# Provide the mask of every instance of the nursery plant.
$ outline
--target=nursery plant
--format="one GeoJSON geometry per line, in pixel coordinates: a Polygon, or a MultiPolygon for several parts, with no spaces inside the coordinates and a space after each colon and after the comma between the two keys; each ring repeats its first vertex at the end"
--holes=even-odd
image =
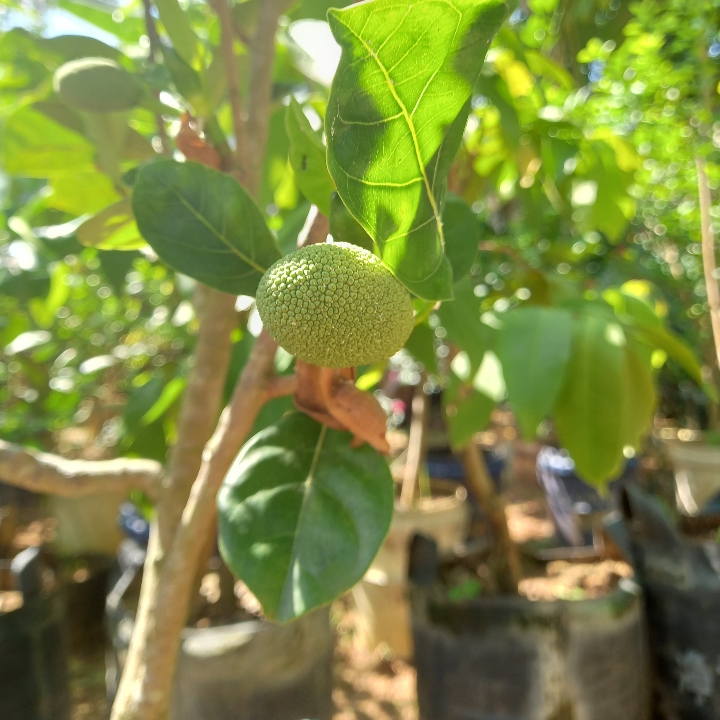
{"type": "MultiPolygon", "coordinates": [[[[119,34],[118,48],[87,37],[43,38],[16,28],[0,40],[0,55],[16,60],[13,94],[3,98],[2,163],[11,176],[44,180],[41,199],[51,209],[73,208],[71,234],[96,252],[141,250],[146,258],[196,281],[197,334],[186,380],[161,394],[146,412],[156,422],[173,404],[177,413],[167,465],[136,458],[91,462],[40,454],[0,440],[0,478],[42,492],[72,495],[116,488],[142,489],[155,508],[136,625],[112,715],[113,720],[154,720],[167,714],[176,655],[199,565],[218,510],[219,542],[226,562],[261,601],[266,618],[286,623],[332,600],[362,578],[387,532],[393,509],[393,485],[386,461],[385,416],[373,394],[356,386],[356,365],[380,375],[386,358],[402,348],[433,347],[432,330],[443,327],[454,354],[446,397],[454,444],[467,447],[505,391],[528,435],[549,416],[586,477],[599,483],[613,475],[629,448],[637,448],[654,408],[653,372],[661,349],[698,373],[692,353],[664,328],[653,307],[631,287],[586,293],[528,269],[532,302],[503,314],[482,312],[476,258],[482,231],[470,204],[483,194],[482,181],[462,188],[455,175],[470,156],[480,127],[512,129],[486,110],[496,79],[484,56],[511,8],[499,0],[374,0],[327,12],[327,22],[341,53],[332,82],[302,33],[324,17],[330,3],[253,0],[181,6],[174,0],[145,1],[143,15],[119,22],[71,0],[64,3],[75,15],[119,34]],[[249,321],[235,310],[238,296],[254,298],[263,328],[254,338],[249,321]],[[243,368],[223,409],[231,364],[243,368]],[[288,354],[295,356],[293,375],[277,371],[288,354]],[[265,427],[246,442],[263,410],[265,427]]],[[[515,147],[525,175],[537,175],[541,156],[548,197],[570,192],[574,181],[593,173],[611,191],[618,176],[602,175],[623,157],[624,145],[611,138],[580,148],[587,161],[561,176],[554,141],[539,136],[527,149],[520,136],[515,147]]],[[[504,54],[492,60],[503,81],[525,77],[529,100],[545,76],[564,78],[551,63],[504,54]]],[[[38,240],[27,220],[12,224],[32,244],[38,240]]],[[[586,230],[607,228],[601,208],[586,230]]],[[[52,279],[44,310],[53,325],[52,279]]],[[[610,195],[614,220],[625,206],[610,195]]],[[[69,216],[53,214],[57,226],[69,216]]]]}

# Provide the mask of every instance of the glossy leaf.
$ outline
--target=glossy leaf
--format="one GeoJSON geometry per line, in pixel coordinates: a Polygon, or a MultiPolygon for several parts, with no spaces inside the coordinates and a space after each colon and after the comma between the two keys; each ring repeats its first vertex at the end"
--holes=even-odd
{"type": "Polygon", "coordinates": [[[24,107],[11,115],[5,123],[2,134],[2,165],[5,172],[26,177],[42,178],[71,176],[94,171],[95,148],[79,134],[54,121],[42,113],[28,107],[24,107]]]}
{"type": "Polygon", "coordinates": [[[330,214],[330,198],[335,189],[327,169],[325,148],[320,139],[313,130],[301,107],[296,100],[291,99],[290,106],[286,116],[286,127],[290,142],[290,161],[298,188],[309,201],[317,206],[321,212],[327,216],[330,214]]]}
{"type": "Polygon", "coordinates": [[[105,208],[95,215],[84,222],[77,228],[76,233],[79,241],[84,245],[102,250],[133,250],[138,249],[146,245],[145,241],[140,234],[135,221],[132,210],[131,200],[127,198],[105,208]]]}
{"type": "Polygon", "coordinates": [[[132,207],[140,233],[162,259],[175,269],[219,290],[235,294],[254,295],[260,279],[269,266],[281,256],[274,239],[256,205],[239,184],[230,176],[193,162],[181,163],[170,160],[162,160],[146,166],[141,171],[134,189],[132,207]]]}
{"type": "Polygon", "coordinates": [[[524,436],[529,439],[533,438],[540,423],[551,411],[556,401],[563,382],[565,370],[570,353],[572,336],[572,315],[567,311],[555,308],[538,306],[515,309],[503,315],[503,325],[498,337],[497,352],[503,371],[508,393],[508,398],[518,419],[524,436]]]}
{"type": "Polygon", "coordinates": [[[368,445],[351,449],[352,435],[329,429],[303,414],[295,413],[285,417],[251,439],[241,451],[227,475],[218,496],[220,550],[235,574],[245,582],[261,603],[267,618],[288,621],[330,602],[362,578],[378,550],[388,530],[393,510],[393,483],[386,460],[368,445]]]}
{"type": "Polygon", "coordinates": [[[328,138],[328,167],[342,201],[375,242],[382,260],[412,292],[426,299],[449,299],[452,295],[452,276],[444,251],[442,216],[449,166],[458,148],[469,108],[468,101],[491,40],[506,15],[507,6],[499,0],[462,0],[453,4],[436,0],[374,0],[327,13],[331,28],[343,51],[326,112],[326,134],[328,138]]]}
{"type": "Polygon", "coordinates": [[[572,347],[564,382],[553,416],[560,441],[569,452],[575,462],[578,474],[589,482],[601,484],[617,474],[624,460],[623,450],[627,445],[636,448],[652,417],[656,399],[648,353],[643,354],[636,341],[625,333],[620,324],[592,312],[582,312],[574,319],[572,347]]]}

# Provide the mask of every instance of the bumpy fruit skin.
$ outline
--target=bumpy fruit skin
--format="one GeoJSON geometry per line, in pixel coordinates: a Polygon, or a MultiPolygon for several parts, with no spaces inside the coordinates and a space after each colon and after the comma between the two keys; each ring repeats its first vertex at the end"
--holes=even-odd
{"type": "Polygon", "coordinates": [[[86,112],[101,114],[126,111],[136,106],[142,98],[142,87],[137,79],[114,61],[104,58],[84,58],[63,64],[54,74],[53,87],[60,99],[72,108],[86,112]]]}
{"type": "Polygon", "coordinates": [[[288,255],[274,264],[261,279],[256,298],[258,311],[266,329],[279,345],[298,358],[312,364],[334,368],[355,366],[377,362],[388,358],[401,348],[413,330],[413,310],[409,293],[375,255],[359,247],[345,243],[311,245],[288,255]]]}

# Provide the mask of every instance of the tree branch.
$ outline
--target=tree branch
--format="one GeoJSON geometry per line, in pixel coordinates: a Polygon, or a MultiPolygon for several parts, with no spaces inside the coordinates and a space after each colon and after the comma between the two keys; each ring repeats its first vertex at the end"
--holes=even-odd
{"type": "Polygon", "coordinates": [[[142,489],[152,498],[157,496],[163,472],[162,466],[153,460],[137,459],[121,459],[102,461],[68,460],[55,455],[34,451],[0,440],[0,480],[8,484],[34,492],[69,497],[108,492],[142,489]]]}
{"type": "Polygon", "coordinates": [[[236,143],[234,155],[240,170],[244,172],[244,165],[247,154],[246,131],[240,86],[237,69],[237,62],[234,50],[233,20],[228,0],[213,0],[211,4],[218,17],[220,28],[220,48],[225,69],[229,103],[233,120],[233,125],[236,143]]]}
{"type": "Polygon", "coordinates": [[[720,291],[718,287],[716,273],[715,243],[710,212],[711,206],[711,195],[705,168],[705,159],[697,156],[695,160],[698,176],[698,185],[701,222],[703,267],[706,285],[706,289],[716,353],[716,362],[720,366],[720,291]]]}
{"type": "MultiPolygon", "coordinates": [[[[143,622],[144,642],[131,644],[123,677],[125,693],[119,695],[113,707],[112,720],[154,720],[165,716],[172,690],[173,667],[168,667],[168,658],[176,658],[182,629],[185,624],[197,566],[203,550],[203,541],[214,523],[216,495],[222,480],[251,429],[260,410],[268,398],[268,392],[274,381],[271,376],[277,345],[264,330],[257,340],[236,387],[231,402],[222,415],[218,426],[203,455],[203,464],[194,485],[171,549],[164,563],[155,587],[154,607],[162,610],[155,613],[151,624],[147,620],[148,613],[138,613],[138,620],[143,622]],[[138,669],[125,679],[130,667],[138,669]]],[[[132,638],[139,631],[137,626],[132,638]]]]}
{"type": "Polygon", "coordinates": [[[463,450],[462,455],[466,473],[466,484],[475,497],[484,513],[488,516],[495,536],[495,542],[491,556],[491,563],[494,567],[499,589],[502,593],[516,594],[522,575],[522,569],[519,551],[510,536],[504,504],[489,475],[486,464],[477,445],[472,440],[463,450]]]}
{"type": "Polygon", "coordinates": [[[247,189],[253,197],[257,195],[262,177],[262,170],[269,130],[269,119],[272,94],[273,69],[275,54],[275,37],[278,21],[284,10],[292,4],[292,0],[263,0],[259,13],[258,29],[251,43],[251,71],[249,88],[247,134],[253,140],[247,144],[247,189]]]}

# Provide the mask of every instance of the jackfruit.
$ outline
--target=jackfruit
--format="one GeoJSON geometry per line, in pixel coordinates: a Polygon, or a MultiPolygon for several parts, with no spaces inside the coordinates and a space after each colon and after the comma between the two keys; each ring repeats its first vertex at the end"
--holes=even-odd
{"type": "Polygon", "coordinates": [[[400,349],[412,332],[414,321],[410,294],[375,255],[359,247],[347,243],[312,244],[286,256],[271,266],[260,281],[256,298],[257,308],[265,327],[276,342],[287,351],[305,362],[326,367],[348,367],[374,363],[388,358],[400,349]]]}
{"type": "Polygon", "coordinates": [[[74,109],[90,113],[103,114],[127,111],[136,106],[142,98],[143,90],[141,83],[130,73],[114,61],[106,58],[90,57],[71,61],[64,64],[54,73],[53,84],[54,90],[61,100],[74,109]]]}

